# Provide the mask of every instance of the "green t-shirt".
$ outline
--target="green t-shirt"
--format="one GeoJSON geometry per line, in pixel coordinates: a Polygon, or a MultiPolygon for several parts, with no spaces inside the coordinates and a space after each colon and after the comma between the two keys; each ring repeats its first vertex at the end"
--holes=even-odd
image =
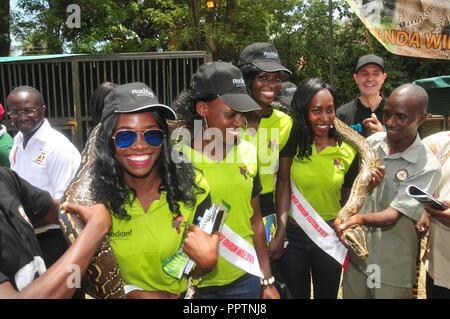
{"type": "Polygon", "coordinates": [[[242,140],[250,141],[257,148],[258,156],[258,170],[260,177],[262,186],[262,190],[261,194],[265,194],[273,192],[275,188],[275,179],[279,164],[279,158],[283,149],[287,143],[289,139],[293,122],[292,118],[288,115],[278,110],[274,109],[270,117],[266,118],[261,118],[258,128],[255,135],[251,134],[251,129],[245,130],[241,135],[242,140]]]}
{"type": "MultiPolygon", "coordinates": [[[[251,222],[253,211],[250,201],[260,190],[260,186],[255,185],[254,179],[258,179],[257,172],[257,159],[256,150],[252,144],[244,141],[242,141],[230,151],[222,161],[215,161],[185,145],[180,146],[181,150],[189,160],[190,158],[194,166],[201,170],[207,180],[210,187],[211,199],[214,204],[224,200],[231,206],[226,219],[225,224],[253,246],[253,234],[251,222]]],[[[222,286],[232,282],[245,274],[244,271],[236,267],[219,255],[218,263],[211,272],[203,276],[201,281],[198,287],[218,286],[222,286]]]]}
{"type": "Polygon", "coordinates": [[[112,217],[112,226],[108,235],[109,241],[117,260],[125,285],[134,285],[148,291],[166,291],[172,293],[181,293],[187,290],[187,280],[185,276],[180,279],[176,279],[168,275],[163,269],[163,261],[177,252],[182,242],[184,228],[191,223],[198,207],[209,208],[210,204],[209,187],[205,179],[198,173],[197,184],[204,189],[205,193],[197,195],[195,207],[189,208],[180,202],[180,210],[186,222],[181,225],[179,234],[172,226],[173,216],[169,208],[165,192],[161,192],[160,199],[152,202],[147,212],[144,211],[137,197],[129,203],[124,203],[124,208],[131,217],[129,220],[112,217]]]}
{"type": "Polygon", "coordinates": [[[4,133],[0,135],[0,166],[4,166],[5,167],[10,168],[9,158],[9,154],[14,142],[12,137],[6,132],[6,128],[4,132],[4,133]]]}
{"type": "Polygon", "coordinates": [[[291,166],[290,176],[299,191],[317,212],[325,221],[335,219],[341,207],[340,203],[341,197],[341,190],[344,184],[345,177],[351,166],[355,158],[357,152],[353,147],[345,142],[340,145],[326,147],[318,154],[315,144],[312,145],[312,155],[307,159],[299,159],[296,155],[291,166]]]}

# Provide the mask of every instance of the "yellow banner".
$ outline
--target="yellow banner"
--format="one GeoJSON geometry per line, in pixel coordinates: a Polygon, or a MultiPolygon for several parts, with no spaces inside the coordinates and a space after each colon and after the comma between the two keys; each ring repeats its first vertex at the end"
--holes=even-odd
{"type": "Polygon", "coordinates": [[[450,53],[450,0],[346,0],[346,1],[374,36],[383,44],[386,49],[395,54],[418,57],[445,59],[449,59],[450,53]]]}

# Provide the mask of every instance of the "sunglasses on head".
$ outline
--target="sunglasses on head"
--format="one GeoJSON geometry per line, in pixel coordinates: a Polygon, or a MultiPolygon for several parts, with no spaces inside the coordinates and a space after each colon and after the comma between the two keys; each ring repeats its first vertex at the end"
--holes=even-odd
{"type": "Polygon", "coordinates": [[[134,144],[138,137],[138,135],[142,135],[147,143],[151,146],[157,148],[162,146],[164,138],[164,132],[160,129],[147,129],[137,130],[126,129],[120,130],[115,132],[114,136],[112,137],[115,142],[115,145],[120,148],[125,148],[129,147],[134,144]]]}

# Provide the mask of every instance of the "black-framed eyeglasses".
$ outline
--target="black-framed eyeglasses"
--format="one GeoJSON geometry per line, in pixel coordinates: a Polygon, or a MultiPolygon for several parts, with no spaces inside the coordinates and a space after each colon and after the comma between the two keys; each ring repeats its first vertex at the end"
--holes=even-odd
{"type": "Polygon", "coordinates": [[[115,142],[115,145],[120,148],[125,148],[129,147],[133,145],[137,139],[138,135],[142,135],[147,143],[151,146],[157,148],[162,146],[165,135],[161,129],[147,129],[137,130],[126,129],[120,130],[115,132],[115,133],[112,137],[115,142]]]}
{"type": "Polygon", "coordinates": [[[32,109],[19,110],[15,110],[7,112],[8,115],[12,118],[18,117],[23,114],[27,116],[35,114],[43,105],[42,105],[32,109]]]}

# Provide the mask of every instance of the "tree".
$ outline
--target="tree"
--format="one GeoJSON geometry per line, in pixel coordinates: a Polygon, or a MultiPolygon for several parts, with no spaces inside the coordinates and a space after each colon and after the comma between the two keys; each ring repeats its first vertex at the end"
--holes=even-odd
{"type": "Polygon", "coordinates": [[[9,1],[3,1],[1,2],[0,3],[0,56],[9,56],[10,47],[11,43],[10,34],[10,6],[9,1]]]}

